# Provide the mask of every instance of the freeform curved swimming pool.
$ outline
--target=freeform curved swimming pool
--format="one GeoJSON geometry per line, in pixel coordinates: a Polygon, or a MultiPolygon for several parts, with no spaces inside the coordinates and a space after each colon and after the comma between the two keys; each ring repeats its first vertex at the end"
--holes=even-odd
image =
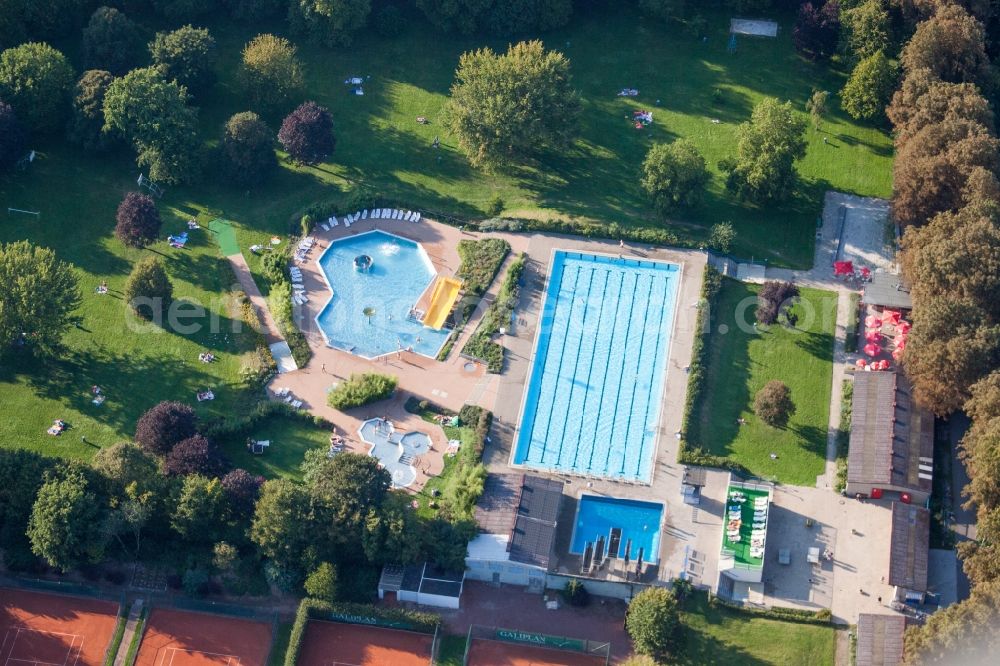
{"type": "Polygon", "coordinates": [[[544,305],[512,460],[517,465],[603,477],[649,482],[651,478],[680,271],[676,264],[555,250],[552,259],[544,305]]]}
{"type": "Polygon", "coordinates": [[[437,274],[421,244],[386,232],[376,230],[333,241],[317,262],[332,292],[329,301],[315,319],[329,345],[370,359],[410,348],[417,353],[435,358],[451,331],[429,329],[411,315],[411,310],[437,274]],[[371,261],[364,271],[355,269],[355,258],[366,255],[371,261]]]}

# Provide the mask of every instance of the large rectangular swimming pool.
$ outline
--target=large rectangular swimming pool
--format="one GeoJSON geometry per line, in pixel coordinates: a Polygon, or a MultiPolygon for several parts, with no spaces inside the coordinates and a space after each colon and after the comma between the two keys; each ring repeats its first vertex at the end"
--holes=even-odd
{"type": "Polygon", "coordinates": [[[512,460],[514,464],[556,471],[648,482],[651,478],[680,271],[676,264],[561,251],[554,252],[535,350],[512,460]]]}

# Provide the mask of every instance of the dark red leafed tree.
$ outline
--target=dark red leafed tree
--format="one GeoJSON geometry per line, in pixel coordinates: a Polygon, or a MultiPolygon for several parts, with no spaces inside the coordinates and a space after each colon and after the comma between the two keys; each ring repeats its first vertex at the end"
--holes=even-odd
{"type": "Polygon", "coordinates": [[[157,238],[161,225],[161,220],[153,200],[150,196],[134,192],[129,192],[125,196],[117,209],[115,235],[126,246],[141,248],[148,245],[157,238]]]}
{"type": "Polygon", "coordinates": [[[817,3],[807,2],[800,6],[796,22],[793,31],[793,41],[797,50],[811,59],[831,57],[836,49],[840,32],[839,1],[831,0],[821,6],[817,3]]]}
{"type": "Polygon", "coordinates": [[[159,455],[166,455],[179,442],[194,436],[197,428],[196,415],[190,406],[177,402],[163,401],[151,408],[140,417],[136,428],[135,441],[147,452],[159,455]]]}
{"type": "Polygon", "coordinates": [[[286,116],[278,133],[278,139],[291,158],[297,162],[310,165],[320,162],[333,152],[335,145],[332,116],[327,109],[311,101],[307,101],[286,116]]]}

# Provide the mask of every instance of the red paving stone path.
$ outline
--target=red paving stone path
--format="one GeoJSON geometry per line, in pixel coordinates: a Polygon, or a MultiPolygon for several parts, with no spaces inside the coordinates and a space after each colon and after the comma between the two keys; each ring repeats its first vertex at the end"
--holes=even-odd
{"type": "Polygon", "coordinates": [[[0,664],[11,664],[19,662],[43,662],[51,664],[71,664],[75,666],[101,666],[116,626],[119,605],[111,602],[59,595],[0,588],[0,664]]]}
{"type": "MultiPolygon", "coordinates": [[[[457,611],[440,610],[448,633],[465,635],[470,625],[495,626],[568,637],[611,642],[613,660],[627,657],[631,652],[631,644],[624,627],[625,603],[620,600],[592,596],[590,606],[580,609],[560,605],[559,610],[546,610],[542,595],[527,593],[522,588],[510,586],[497,587],[476,581],[467,581],[463,589],[462,608],[457,611]]],[[[557,593],[549,592],[550,599],[557,593]]]]}

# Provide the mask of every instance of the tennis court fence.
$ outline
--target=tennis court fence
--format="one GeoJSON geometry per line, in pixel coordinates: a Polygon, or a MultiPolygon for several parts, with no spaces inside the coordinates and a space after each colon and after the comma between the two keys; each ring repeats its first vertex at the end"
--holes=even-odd
{"type": "Polygon", "coordinates": [[[463,662],[463,666],[468,666],[469,653],[474,639],[487,640],[582,653],[605,659],[605,665],[610,663],[611,646],[610,642],[568,637],[497,627],[493,627],[478,625],[471,625],[469,629],[463,662]]]}

